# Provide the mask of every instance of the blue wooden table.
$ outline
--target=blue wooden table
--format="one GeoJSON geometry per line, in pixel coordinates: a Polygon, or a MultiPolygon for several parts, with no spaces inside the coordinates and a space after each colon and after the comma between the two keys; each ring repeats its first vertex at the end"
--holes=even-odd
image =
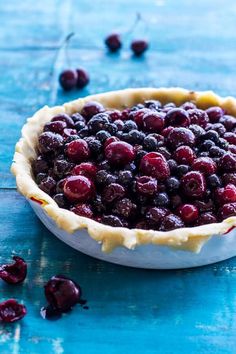
{"type": "Polygon", "coordinates": [[[19,286],[9,286],[0,281],[0,301],[13,297],[25,303],[29,313],[22,321],[12,325],[0,326],[0,354],[19,353],[122,353],[202,353],[236,353],[236,258],[217,264],[197,269],[173,271],[150,271],[131,269],[98,261],[73,250],[58,240],[44,228],[33,213],[26,201],[17,193],[14,180],[9,171],[15,143],[20,135],[20,129],[26,118],[44,104],[54,105],[87,94],[128,87],[148,86],[181,86],[192,89],[212,89],[223,95],[236,95],[236,5],[234,0],[200,0],[196,2],[185,0],[99,0],[74,0],[8,1],[0,0],[0,120],[1,124],[0,141],[0,195],[1,199],[0,262],[10,261],[12,254],[17,254],[25,258],[30,269],[26,282],[19,286]],[[71,277],[81,284],[89,309],[85,310],[78,306],[69,314],[57,321],[45,321],[39,315],[40,307],[45,304],[43,285],[53,274],[62,273],[71,277]],[[86,67],[91,76],[91,83],[86,89],[65,94],[58,88],[57,77],[59,72],[68,65],[64,51],[56,58],[57,48],[69,32],[76,32],[69,46],[69,59],[72,66],[86,67]],[[124,33],[125,44],[121,54],[111,55],[104,50],[103,37],[115,29],[124,33]],[[129,50],[130,39],[144,35],[150,39],[151,47],[143,58],[133,58],[129,50]],[[137,11],[143,18],[132,35],[129,30],[135,20],[137,11]]]}

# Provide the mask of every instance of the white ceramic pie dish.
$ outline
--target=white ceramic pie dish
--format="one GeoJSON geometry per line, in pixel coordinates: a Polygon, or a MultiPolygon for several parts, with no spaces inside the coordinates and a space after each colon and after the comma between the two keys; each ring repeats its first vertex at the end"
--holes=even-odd
{"type": "Polygon", "coordinates": [[[116,247],[113,251],[108,253],[102,251],[101,246],[98,242],[91,238],[86,230],[78,230],[71,234],[58,227],[54,220],[50,217],[48,215],[39,204],[31,200],[28,201],[39,218],[47,228],[49,230],[62,241],[77,250],[83,253],[98,259],[121,265],[139,268],[156,269],[171,269],[190,268],[210,264],[230,258],[236,255],[236,244],[235,240],[236,236],[236,228],[224,236],[215,235],[204,245],[199,253],[195,253],[190,251],[174,249],[166,246],[148,245],[144,245],[138,246],[134,249],[130,249],[123,247],[116,247]]]}
{"type": "Polygon", "coordinates": [[[230,97],[222,98],[210,92],[194,92],[178,88],[160,89],[142,88],[144,89],[130,89],[91,96],[70,102],[64,105],[51,108],[45,107],[37,112],[33,117],[29,119],[22,130],[22,137],[17,144],[11,171],[16,175],[17,188],[29,201],[32,207],[40,219],[51,232],[64,242],[76,249],[93,257],[118,264],[142,268],[163,269],[172,269],[192,267],[204,265],[227,259],[236,255],[235,229],[236,223],[236,217],[231,217],[219,223],[179,229],[167,232],[134,229],[116,228],[98,223],[90,219],[79,216],[70,211],[59,208],[50,196],[40,190],[32,177],[31,164],[36,155],[35,149],[37,138],[45,123],[58,113],[66,113],[70,114],[81,110],[86,101],[99,101],[107,108],[121,108],[128,107],[148,99],[159,99],[162,103],[173,102],[179,105],[186,101],[192,100],[201,108],[218,105],[226,109],[229,114],[236,115],[236,100],[230,97]]]}

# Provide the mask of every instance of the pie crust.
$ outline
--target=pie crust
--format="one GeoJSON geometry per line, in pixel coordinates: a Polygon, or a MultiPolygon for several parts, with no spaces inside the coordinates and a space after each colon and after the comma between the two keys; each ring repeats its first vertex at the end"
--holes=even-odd
{"type": "Polygon", "coordinates": [[[182,228],[166,232],[150,230],[132,229],[117,227],[113,227],[96,222],[88,218],[79,216],[72,212],[58,207],[54,200],[47,194],[40,189],[34,180],[32,173],[31,164],[32,160],[36,157],[36,144],[38,136],[41,132],[46,122],[50,121],[53,116],[60,113],[72,114],[81,110],[84,104],[89,101],[97,101],[103,104],[107,109],[112,108],[123,109],[143,102],[148,99],[157,99],[163,104],[173,102],[178,106],[187,101],[193,101],[200,108],[206,109],[208,107],[217,105],[226,110],[228,114],[236,116],[236,99],[232,97],[222,98],[210,91],[200,92],[189,91],[181,88],[139,88],[135,89],[128,89],[93,95],[66,103],[61,106],[57,106],[50,108],[47,105],[35,113],[22,128],[22,136],[16,145],[13,163],[12,162],[11,170],[16,177],[16,182],[18,190],[27,198],[39,203],[47,214],[54,220],[58,227],[70,233],[83,228],[87,229],[88,235],[98,242],[102,244],[102,250],[106,252],[111,252],[115,247],[122,246],[133,250],[136,246],[149,244],[162,245],[195,252],[199,252],[204,244],[211,236],[220,235],[222,237],[236,226],[236,217],[230,217],[222,222],[194,227],[182,228]]]}

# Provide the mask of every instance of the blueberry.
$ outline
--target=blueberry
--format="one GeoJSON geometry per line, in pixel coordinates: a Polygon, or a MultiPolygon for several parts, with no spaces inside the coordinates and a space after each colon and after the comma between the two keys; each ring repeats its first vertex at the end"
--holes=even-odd
{"type": "Polygon", "coordinates": [[[147,135],[149,136],[146,136],[143,142],[143,144],[144,148],[148,151],[155,151],[157,147],[157,142],[155,138],[151,136],[147,135]]]}
{"type": "Polygon", "coordinates": [[[208,176],[207,181],[209,187],[213,189],[214,189],[221,186],[222,183],[220,177],[215,174],[211,174],[213,175],[208,176]]]}
{"type": "Polygon", "coordinates": [[[180,177],[181,177],[186,174],[189,170],[190,169],[189,166],[185,165],[179,165],[176,170],[177,175],[180,177]]]}
{"type": "Polygon", "coordinates": [[[119,171],[118,178],[119,183],[123,185],[127,185],[131,183],[133,179],[133,175],[131,171],[129,170],[122,170],[124,171],[119,171]]]}
{"type": "Polygon", "coordinates": [[[110,124],[106,124],[105,127],[108,132],[112,135],[115,135],[117,133],[118,129],[117,125],[113,123],[108,123],[110,124]]]}
{"type": "Polygon", "coordinates": [[[101,130],[105,129],[106,126],[109,122],[108,115],[105,113],[98,113],[91,118],[88,123],[88,128],[90,131],[90,132],[94,134],[101,130]]]}
{"type": "Polygon", "coordinates": [[[166,207],[168,206],[170,201],[168,195],[165,193],[160,193],[156,195],[153,200],[153,204],[156,206],[161,207],[166,207]]]}
{"type": "Polygon", "coordinates": [[[205,140],[210,140],[216,143],[216,145],[219,141],[219,135],[216,131],[212,130],[210,130],[206,132],[202,138],[205,140]]]}
{"type": "Polygon", "coordinates": [[[103,143],[107,138],[111,137],[111,134],[108,132],[104,130],[101,130],[96,133],[96,138],[102,142],[103,143]]]}
{"type": "Polygon", "coordinates": [[[135,129],[136,130],[138,129],[137,124],[132,120],[128,120],[124,123],[123,132],[128,132],[135,129]]]}
{"type": "Polygon", "coordinates": [[[203,151],[208,151],[211,147],[215,146],[215,143],[211,140],[206,140],[200,145],[200,149],[203,151]]]}
{"type": "Polygon", "coordinates": [[[166,182],[166,186],[168,191],[171,192],[175,192],[179,189],[180,183],[180,181],[175,177],[171,177],[167,179],[166,182]]]}
{"type": "Polygon", "coordinates": [[[86,125],[85,122],[81,121],[77,121],[75,124],[75,128],[77,131],[81,131],[84,127],[85,128],[86,125]]]}
{"type": "Polygon", "coordinates": [[[134,144],[142,144],[143,141],[145,137],[145,134],[143,132],[136,130],[138,129],[134,129],[130,131],[129,131],[128,135],[130,139],[128,140],[134,144]]]}
{"type": "Polygon", "coordinates": [[[90,150],[92,154],[99,154],[101,152],[102,148],[102,144],[99,140],[95,139],[94,139],[90,141],[89,140],[88,145],[90,150]]]}

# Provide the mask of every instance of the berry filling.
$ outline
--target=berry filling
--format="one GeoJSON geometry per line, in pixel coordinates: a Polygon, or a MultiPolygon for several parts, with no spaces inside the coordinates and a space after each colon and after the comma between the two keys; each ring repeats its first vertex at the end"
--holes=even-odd
{"type": "MultiPolygon", "coordinates": [[[[139,228],[166,231],[186,226],[195,226],[218,222],[228,217],[236,215],[236,118],[229,115],[219,107],[211,107],[205,110],[200,109],[192,102],[186,102],[179,107],[172,103],[162,105],[158,100],[149,100],[124,110],[106,109],[98,102],[87,102],[80,112],[72,114],[58,114],[46,123],[38,139],[38,155],[31,165],[36,182],[43,191],[49,194],[60,207],[67,209],[78,215],[115,227],[139,228]]],[[[106,42],[109,49],[114,51],[119,49],[118,35],[111,35],[106,42]]],[[[141,54],[141,50],[135,43],[136,54],[141,54]]],[[[2,267],[0,274],[7,270],[2,267]]]]}

